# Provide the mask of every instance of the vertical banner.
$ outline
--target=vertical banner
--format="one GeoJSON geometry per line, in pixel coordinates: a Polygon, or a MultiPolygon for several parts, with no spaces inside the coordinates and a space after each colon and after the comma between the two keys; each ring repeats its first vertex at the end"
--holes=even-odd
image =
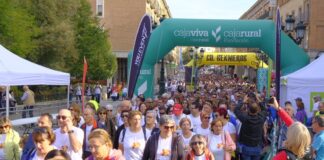
{"type": "Polygon", "coordinates": [[[149,40],[151,33],[152,28],[152,23],[151,19],[149,15],[145,14],[142,18],[139,26],[134,45],[133,54],[130,69],[128,85],[128,97],[130,100],[133,96],[135,87],[140,71],[141,67],[145,54],[149,40]]]}
{"type": "Polygon", "coordinates": [[[279,102],[280,96],[280,73],[281,59],[280,61],[281,53],[281,24],[280,11],[278,6],[276,16],[276,54],[275,58],[276,70],[276,75],[275,79],[276,87],[276,97],[278,100],[279,102]]]}
{"type": "Polygon", "coordinates": [[[273,67],[273,62],[271,58],[269,56],[268,61],[268,66],[272,66],[270,67],[268,67],[268,82],[267,80],[268,84],[267,91],[267,96],[265,97],[270,98],[270,92],[272,81],[272,67],[273,69],[272,65],[273,67]]]}
{"type": "Polygon", "coordinates": [[[182,47],[180,47],[179,52],[179,64],[180,62],[179,66],[179,70],[183,72],[184,72],[185,69],[183,63],[182,51],[182,47]]]}
{"type": "Polygon", "coordinates": [[[82,97],[81,95],[82,101],[82,113],[84,110],[84,101],[85,97],[84,99],[85,87],[85,83],[87,71],[88,70],[88,66],[86,58],[84,56],[84,62],[83,71],[82,86],[82,97]]]}
{"type": "Polygon", "coordinates": [[[257,88],[260,93],[266,93],[268,89],[268,69],[266,68],[259,68],[257,71],[257,88]]]}

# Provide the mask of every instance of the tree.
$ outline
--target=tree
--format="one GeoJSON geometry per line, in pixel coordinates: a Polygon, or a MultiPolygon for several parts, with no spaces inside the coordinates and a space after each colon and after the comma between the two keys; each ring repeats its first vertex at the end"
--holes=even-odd
{"type": "MultiPolygon", "coordinates": [[[[76,43],[77,49],[79,53],[78,64],[83,64],[83,57],[86,57],[88,62],[89,68],[88,77],[95,80],[106,79],[113,76],[116,70],[117,66],[117,62],[116,57],[112,54],[111,50],[111,46],[108,40],[108,32],[104,30],[99,26],[99,22],[97,18],[92,16],[91,9],[89,3],[85,0],[80,0],[80,6],[74,20],[75,21],[76,39],[76,43]]],[[[78,66],[75,66],[72,71],[72,74],[78,76],[76,77],[81,77],[82,71],[82,67],[78,66]]]]}
{"type": "Polygon", "coordinates": [[[37,42],[33,39],[39,34],[39,28],[36,26],[34,17],[30,14],[29,15],[28,9],[24,6],[24,2],[19,0],[0,0],[0,44],[4,46],[13,52],[20,56],[25,58],[32,57],[33,54],[35,54],[37,46],[37,42]]]}

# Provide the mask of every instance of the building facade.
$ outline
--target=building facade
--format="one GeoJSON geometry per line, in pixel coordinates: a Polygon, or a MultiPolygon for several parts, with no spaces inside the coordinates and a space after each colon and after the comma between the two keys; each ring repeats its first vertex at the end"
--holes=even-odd
{"type": "Polygon", "coordinates": [[[91,6],[91,8],[95,16],[99,17],[101,26],[108,31],[109,35],[109,39],[112,47],[112,52],[116,55],[118,64],[118,68],[116,73],[113,79],[112,78],[112,83],[127,83],[127,61],[128,53],[133,49],[135,38],[140,20],[144,14],[149,14],[152,18],[153,24],[158,25],[160,18],[167,18],[172,17],[167,4],[165,0],[88,0],[91,6]]]}
{"type": "MultiPolygon", "coordinates": [[[[301,42],[300,47],[304,48],[312,60],[317,56],[319,52],[324,51],[324,39],[321,37],[324,37],[324,16],[322,16],[324,13],[324,0],[258,0],[251,8],[242,15],[240,19],[268,19],[275,20],[275,14],[277,6],[279,6],[282,21],[283,29],[286,25],[286,20],[289,15],[291,15],[295,21],[295,28],[298,22],[302,22],[306,27],[304,37],[301,42]]],[[[292,37],[295,38],[296,36],[296,32],[292,32],[292,37]]]]}

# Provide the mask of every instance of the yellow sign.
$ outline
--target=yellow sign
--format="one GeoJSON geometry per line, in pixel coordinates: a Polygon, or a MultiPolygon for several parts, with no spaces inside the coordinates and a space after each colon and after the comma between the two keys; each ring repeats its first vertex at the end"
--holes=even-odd
{"type": "MultiPolygon", "coordinates": [[[[256,69],[257,68],[261,67],[265,68],[269,67],[263,62],[259,61],[255,53],[251,52],[240,53],[234,52],[236,53],[223,53],[205,52],[202,58],[201,58],[197,60],[197,64],[198,66],[205,65],[226,65],[245,66],[249,66],[256,69]]],[[[192,62],[195,60],[191,60],[186,66],[191,66],[195,63],[192,62]]]]}

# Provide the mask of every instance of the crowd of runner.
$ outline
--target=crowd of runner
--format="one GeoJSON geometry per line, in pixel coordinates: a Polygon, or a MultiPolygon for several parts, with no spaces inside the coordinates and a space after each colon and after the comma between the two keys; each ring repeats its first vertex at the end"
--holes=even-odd
{"type": "Polygon", "coordinates": [[[53,117],[47,113],[42,114],[38,120],[37,126],[29,136],[22,138],[12,127],[10,120],[6,118],[0,118],[0,130],[2,134],[0,144],[0,159],[14,160],[18,159],[33,160],[54,159],[58,157],[62,159],[115,160],[119,159],[134,160],[212,160],[216,159],[229,160],[233,159],[250,160],[258,160],[274,154],[274,160],[296,159],[309,159],[324,160],[324,102],[319,101],[313,115],[307,115],[301,97],[296,97],[296,107],[294,102],[286,102],[284,106],[280,107],[275,97],[266,98],[266,93],[258,92],[254,83],[238,78],[227,78],[211,74],[207,75],[201,75],[195,91],[187,91],[184,82],[171,80],[168,88],[168,92],[153,99],[140,95],[133,99],[121,101],[118,106],[109,105],[97,107],[91,102],[87,103],[83,112],[80,105],[74,103],[67,109],[61,109],[56,118],[58,128],[53,128],[53,117]]]}

